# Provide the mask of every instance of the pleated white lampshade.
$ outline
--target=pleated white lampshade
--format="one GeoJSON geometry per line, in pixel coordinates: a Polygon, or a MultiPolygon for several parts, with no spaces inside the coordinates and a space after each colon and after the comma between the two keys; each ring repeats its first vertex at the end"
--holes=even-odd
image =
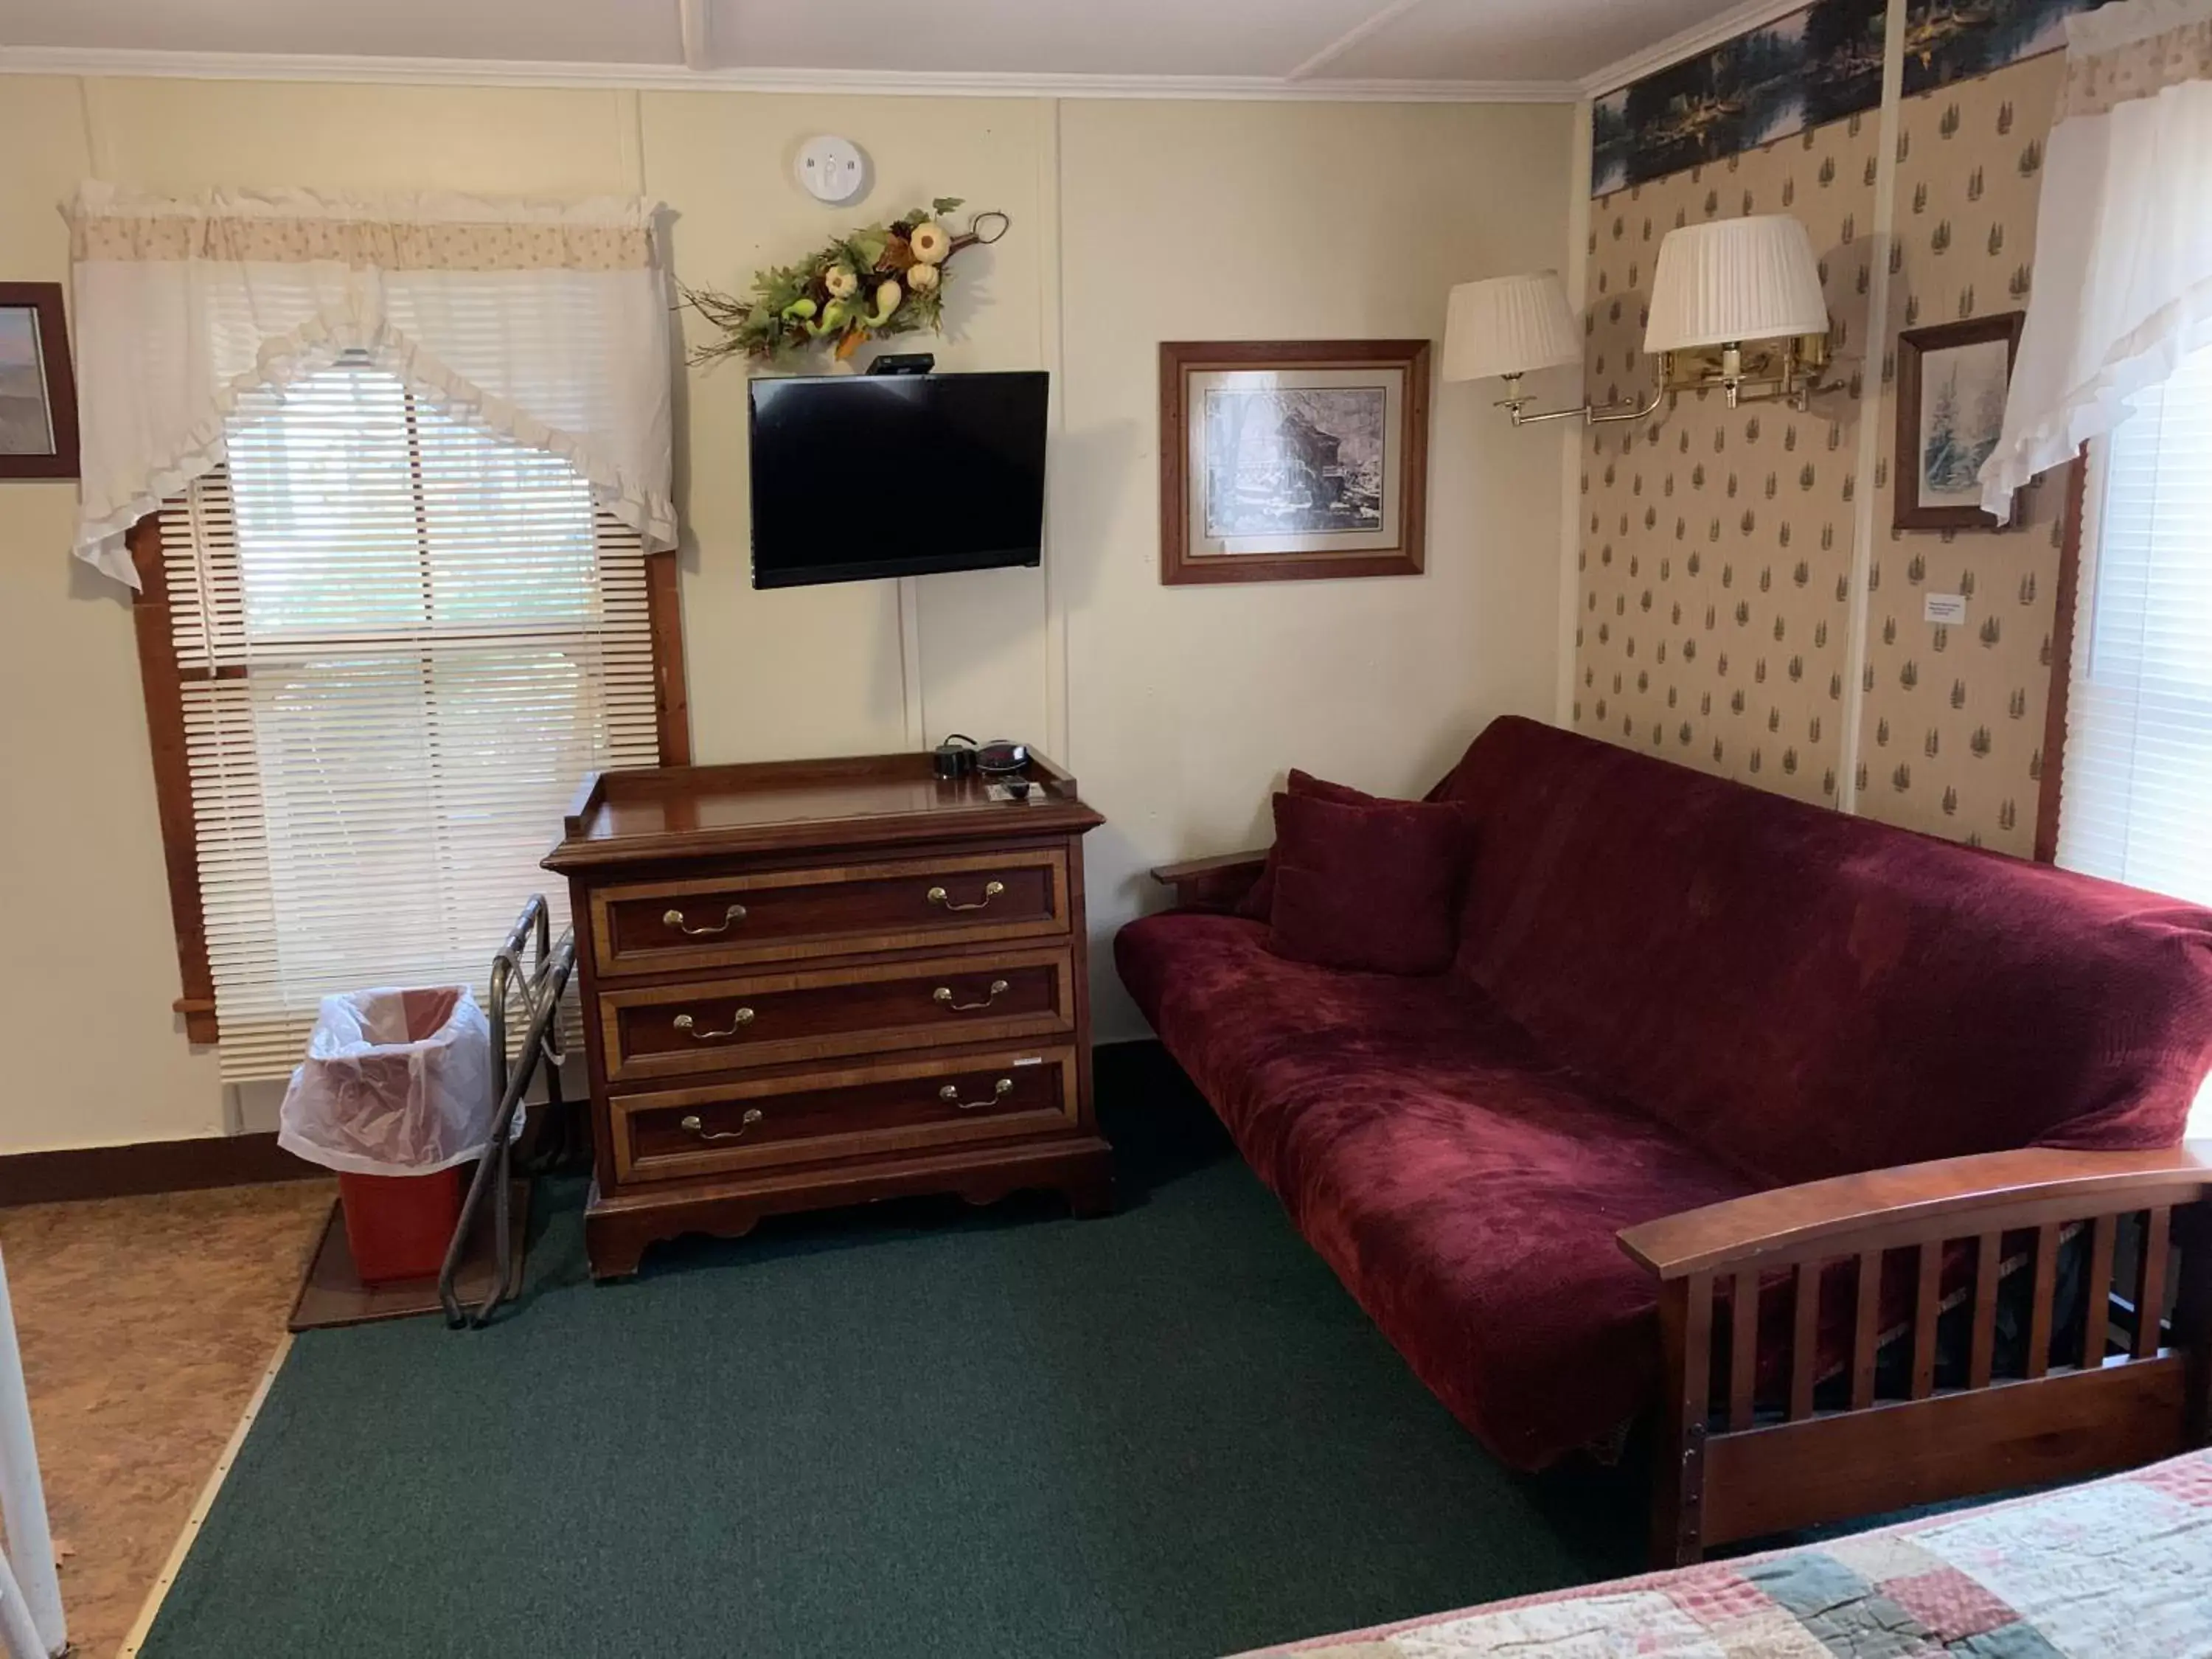
{"type": "Polygon", "coordinates": [[[1583,341],[1558,273],[1549,271],[1477,281],[1455,286],[1449,292],[1442,373],[1446,380],[1465,380],[1522,374],[1582,360],[1583,341]]]}
{"type": "Polygon", "coordinates": [[[1804,226],[1792,216],[1777,215],[1723,220],[1674,229],[1661,243],[1652,285],[1644,349],[1649,353],[1826,333],[1829,319],[1814,250],[1804,226]]]}

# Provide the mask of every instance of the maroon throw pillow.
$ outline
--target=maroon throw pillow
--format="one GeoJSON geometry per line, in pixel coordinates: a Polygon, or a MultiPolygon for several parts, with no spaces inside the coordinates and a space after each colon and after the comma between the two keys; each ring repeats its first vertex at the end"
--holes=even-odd
{"type": "MultiPolygon", "coordinates": [[[[1364,805],[1385,799],[1352,787],[1322,780],[1294,768],[1288,775],[1287,792],[1291,795],[1321,799],[1348,805],[1364,805]]],[[[1278,851],[1271,847],[1264,870],[1237,908],[1238,916],[1264,921],[1271,921],[1279,857],[1278,851]]]]}
{"type": "Polygon", "coordinates": [[[1406,975],[1433,975],[1449,969],[1455,953],[1457,902],[1470,840],[1466,819],[1449,805],[1389,801],[1354,805],[1285,793],[1274,796],[1278,865],[1269,947],[1279,956],[1334,968],[1406,975]]]}

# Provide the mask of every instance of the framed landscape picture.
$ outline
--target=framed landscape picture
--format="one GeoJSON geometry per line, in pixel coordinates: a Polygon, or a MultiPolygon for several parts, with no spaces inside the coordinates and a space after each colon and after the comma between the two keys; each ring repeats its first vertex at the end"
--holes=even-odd
{"type": "Polygon", "coordinates": [[[62,288],[58,283],[0,283],[0,479],[75,477],[78,471],[76,404],[65,329],[62,288]]]}
{"type": "Polygon", "coordinates": [[[1423,340],[1165,343],[1161,347],[1161,574],[1165,585],[1411,574],[1423,570],[1430,345],[1423,340]]]}
{"type": "Polygon", "coordinates": [[[2009,518],[1996,520],[1980,506],[1979,470],[1999,442],[2011,373],[2026,313],[2014,312],[1901,332],[1898,349],[1898,428],[1893,495],[1893,527],[1902,530],[1998,529],[2018,524],[2021,514],[2017,495],[2009,518]]]}

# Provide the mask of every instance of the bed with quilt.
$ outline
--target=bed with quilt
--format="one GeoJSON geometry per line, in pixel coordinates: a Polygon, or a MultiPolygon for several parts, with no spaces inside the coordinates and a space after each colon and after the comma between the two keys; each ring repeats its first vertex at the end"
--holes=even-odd
{"type": "Polygon", "coordinates": [[[1969,1659],[2204,1659],[2212,1655],[2212,1453],[2196,1452],[2123,1474],[2014,1500],[1956,1510],[1813,1546],[1665,1571],[1644,1577],[1478,1607],[1262,1650],[1309,1659],[1908,1659],[1947,1654],[1969,1659]]]}

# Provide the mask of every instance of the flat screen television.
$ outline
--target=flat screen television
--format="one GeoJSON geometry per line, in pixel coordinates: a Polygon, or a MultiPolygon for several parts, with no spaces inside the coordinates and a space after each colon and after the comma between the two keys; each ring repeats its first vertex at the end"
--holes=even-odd
{"type": "Polygon", "coordinates": [[[1041,556],[1048,375],[1032,372],[757,378],[750,385],[750,458],[753,581],[761,589],[1039,563],[1041,556]]]}

